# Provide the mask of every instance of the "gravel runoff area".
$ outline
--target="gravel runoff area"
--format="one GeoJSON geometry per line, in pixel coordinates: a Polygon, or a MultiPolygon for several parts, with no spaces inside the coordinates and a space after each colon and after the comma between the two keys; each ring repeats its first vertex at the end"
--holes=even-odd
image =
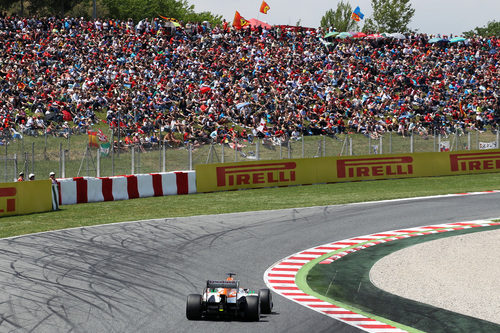
{"type": "Polygon", "coordinates": [[[370,272],[370,278],[373,284],[379,288],[396,295],[452,311],[500,324],[500,230],[495,230],[461,235],[422,243],[397,251],[379,260],[372,268],[370,272]]]}

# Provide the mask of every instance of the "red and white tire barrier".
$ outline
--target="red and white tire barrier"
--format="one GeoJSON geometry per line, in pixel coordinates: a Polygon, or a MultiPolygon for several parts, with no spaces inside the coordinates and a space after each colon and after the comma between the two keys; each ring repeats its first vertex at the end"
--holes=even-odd
{"type": "Polygon", "coordinates": [[[477,227],[500,225],[498,222],[481,220],[475,221],[435,225],[391,231],[353,238],[325,244],[299,252],[283,259],[267,269],[263,276],[268,287],[278,294],[313,310],[368,332],[378,333],[399,332],[408,332],[397,327],[341,307],[304,292],[295,283],[296,276],[302,267],[313,260],[323,257],[317,264],[328,264],[346,255],[378,244],[405,238],[430,234],[477,227]]]}
{"type": "Polygon", "coordinates": [[[175,172],[148,174],[129,175],[108,177],[84,177],[66,178],[58,179],[59,201],[60,205],[83,203],[109,201],[124,200],[147,197],[196,193],[196,176],[195,171],[183,171],[181,172],[175,172]]]}

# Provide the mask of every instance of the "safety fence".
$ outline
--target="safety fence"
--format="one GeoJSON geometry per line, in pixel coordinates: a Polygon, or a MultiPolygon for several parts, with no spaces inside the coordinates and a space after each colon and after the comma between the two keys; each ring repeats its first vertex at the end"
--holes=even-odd
{"type": "Polygon", "coordinates": [[[259,160],[273,160],[295,158],[308,158],[334,156],[351,156],[385,154],[493,149],[499,146],[499,137],[497,132],[488,131],[484,132],[475,131],[460,134],[454,133],[447,135],[412,135],[404,136],[391,132],[376,137],[359,134],[340,134],[333,136],[308,136],[259,138],[231,139],[215,143],[208,138],[193,138],[188,141],[175,145],[167,141],[151,142],[126,145],[122,143],[115,143],[114,147],[102,145],[98,148],[88,147],[88,135],[72,135],[67,138],[48,136],[34,137],[26,136],[21,139],[12,140],[0,147],[0,181],[8,182],[16,180],[19,172],[23,171],[26,176],[31,173],[35,174],[37,179],[46,179],[51,171],[55,172],[58,178],[75,177],[107,177],[119,175],[145,174],[183,170],[193,170],[196,165],[201,164],[233,162],[259,160]]]}

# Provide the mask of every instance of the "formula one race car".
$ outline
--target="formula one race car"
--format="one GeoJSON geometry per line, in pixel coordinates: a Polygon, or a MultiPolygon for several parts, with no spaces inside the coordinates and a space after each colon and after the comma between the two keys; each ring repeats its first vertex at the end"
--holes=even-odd
{"type": "Polygon", "coordinates": [[[260,321],[260,313],[270,314],[273,306],[271,293],[269,289],[260,289],[258,293],[247,289],[243,289],[239,287],[239,280],[234,280],[234,273],[228,273],[229,277],[225,280],[208,280],[203,295],[197,294],[191,294],[187,296],[186,313],[187,319],[192,320],[196,320],[209,317],[230,317],[243,319],[251,321],[260,321]]]}

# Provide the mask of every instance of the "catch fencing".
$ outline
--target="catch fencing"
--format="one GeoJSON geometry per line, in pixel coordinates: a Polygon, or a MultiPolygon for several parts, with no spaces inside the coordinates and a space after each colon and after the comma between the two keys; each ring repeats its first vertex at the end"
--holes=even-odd
{"type": "Polygon", "coordinates": [[[119,175],[141,174],[188,170],[193,170],[195,165],[200,164],[234,162],[256,160],[275,160],[293,158],[307,158],[333,156],[350,156],[423,152],[455,151],[485,149],[496,149],[499,145],[499,132],[487,131],[483,132],[475,131],[461,134],[453,133],[449,135],[414,135],[404,136],[391,132],[386,133],[378,137],[368,137],[362,134],[341,134],[334,136],[301,136],[293,138],[251,138],[221,143],[204,143],[207,139],[195,138],[176,146],[172,146],[166,141],[161,141],[156,144],[136,144],[115,146],[107,151],[100,148],[89,148],[87,135],[73,135],[66,138],[49,136],[35,137],[26,136],[21,139],[12,140],[0,146],[0,181],[9,182],[16,180],[19,172],[23,171],[26,177],[32,172],[38,180],[48,178],[49,172],[55,172],[57,178],[76,177],[107,177],[119,175]]]}

